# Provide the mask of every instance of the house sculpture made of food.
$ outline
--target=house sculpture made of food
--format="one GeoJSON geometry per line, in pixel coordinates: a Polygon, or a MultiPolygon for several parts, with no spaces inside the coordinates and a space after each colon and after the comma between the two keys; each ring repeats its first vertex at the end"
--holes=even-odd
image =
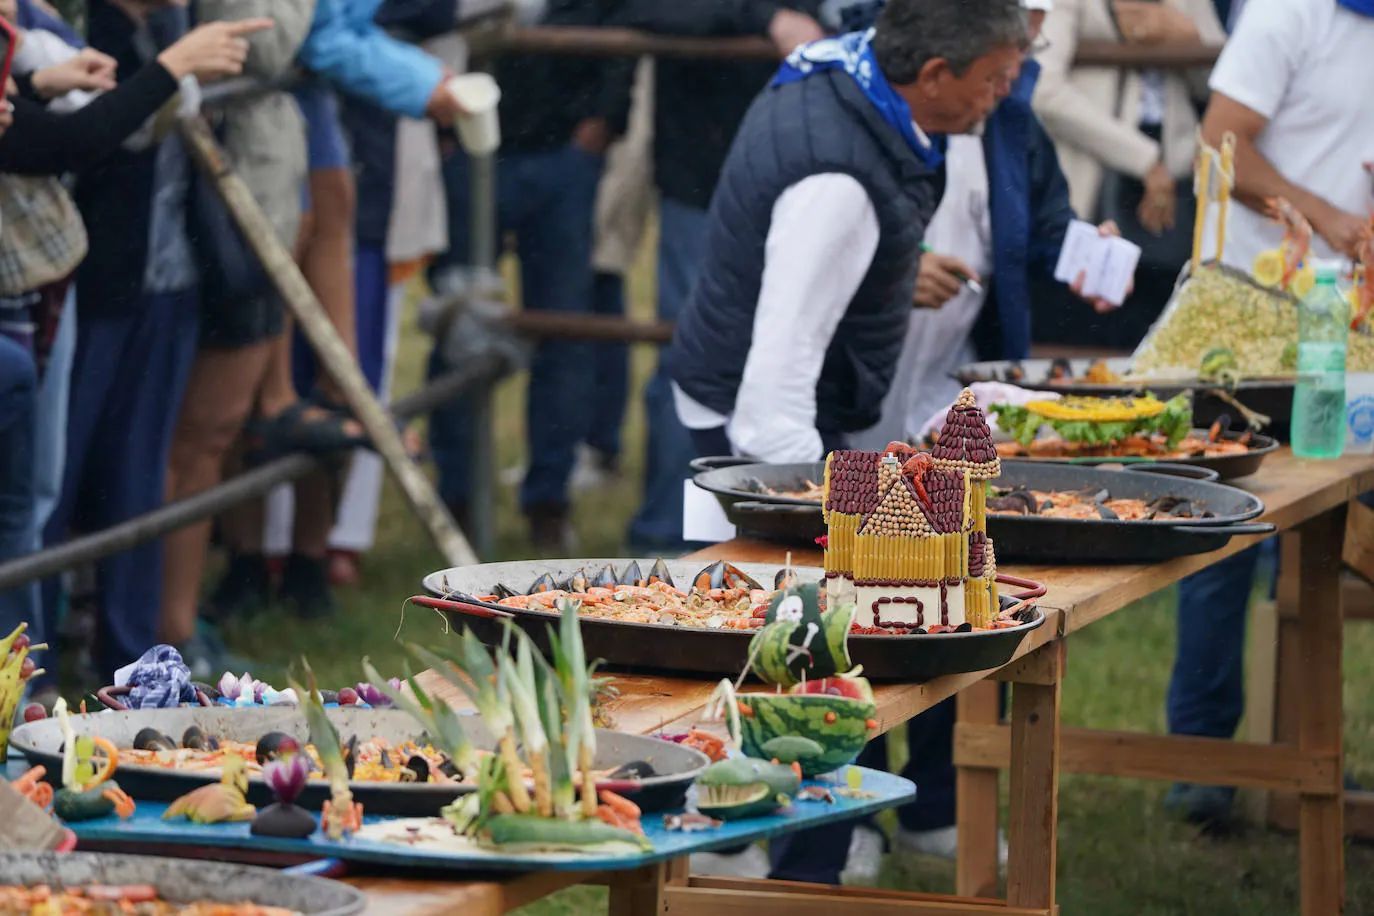
{"type": "Polygon", "coordinates": [[[1000,465],[986,418],[966,388],[949,411],[935,446],[928,454],[894,442],[883,451],[836,451],[826,461],[824,511],[828,529],[825,554],[827,604],[832,607],[851,602],[857,604],[857,625],[883,629],[970,625],[975,628],[988,628],[999,611],[994,547],[986,532],[986,482],[999,476],[1000,465]]]}

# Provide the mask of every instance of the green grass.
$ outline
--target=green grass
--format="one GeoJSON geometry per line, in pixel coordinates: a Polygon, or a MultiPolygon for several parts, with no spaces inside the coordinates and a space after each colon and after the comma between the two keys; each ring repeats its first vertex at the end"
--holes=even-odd
{"type": "MultiPolygon", "coordinates": [[[[1295,837],[1255,828],[1223,838],[1208,837],[1163,815],[1159,804],[1166,785],[1095,777],[1064,776],[1060,788],[1059,894],[1064,913],[1109,916],[1268,914],[1296,912],[1298,896],[1298,851],[1295,837]]],[[[368,654],[382,671],[398,670],[403,656],[392,636],[421,641],[439,638],[444,625],[433,613],[412,609],[402,617],[402,599],[418,590],[421,576],[442,564],[417,523],[408,516],[394,490],[387,489],[375,549],[366,559],[364,587],[341,595],[342,612],[328,622],[300,623],[285,615],[267,615],[228,631],[231,646],[259,662],[254,672],[276,683],[296,656],[307,654],[325,684],[340,684],[360,678],[359,659],[368,654]]],[[[1071,638],[1062,720],[1071,725],[1162,732],[1164,697],[1174,646],[1172,593],[1163,593],[1106,619],[1071,638]]],[[[643,420],[637,400],[627,416],[624,478],[611,487],[577,496],[574,523],[585,555],[614,555],[621,550],[625,527],[638,501],[643,420]]],[[[1374,780],[1374,624],[1348,625],[1345,652],[1347,768],[1369,786],[1374,780]]],[[[888,856],[880,881],[883,886],[952,892],[953,865],[928,858],[888,856]]],[[[497,414],[498,468],[518,465],[523,449],[523,379],[515,378],[500,386],[497,414]]],[[[1348,913],[1374,913],[1374,846],[1348,848],[1348,913]]],[[[500,488],[496,553],[502,558],[528,557],[531,552],[510,486],[500,488]]],[[[605,891],[578,887],[524,909],[526,916],[553,916],[605,912],[605,891]]],[[[403,344],[398,392],[418,386],[426,342],[409,330],[403,344]]],[[[652,271],[642,263],[635,272],[631,290],[632,313],[642,317],[652,314],[652,271]]],[[[635,379],[642,385],[653,355],[642,347],[635,353],[635,379]]]]}

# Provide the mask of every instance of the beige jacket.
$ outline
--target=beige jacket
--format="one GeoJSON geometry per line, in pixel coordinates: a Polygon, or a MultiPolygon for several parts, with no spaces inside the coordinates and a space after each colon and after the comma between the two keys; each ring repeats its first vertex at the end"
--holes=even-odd
{"type": "MultiPolygon", "coordinates": [[[[1167,73],[1164,82],[1163,142],[1157,143],[1138,130],[1142,81],[1138,71],[1106,67],[1071,67],[1079,42],[1121,40],[1107,0],[1056,0],[1053,11],[1047,16],[1042,34],[1050,46],[1036,57],[1042,69],[1031,104],[1056,144],[1060,163],[1069,185],[1072,204],[1078,213],[1087,217],[1096,210],[1104,167],[1140,179],[1161,157],[1175,178],[1191,174],[1198,123],[1193,101],[1206,99],[1207,70],[1167,73]]],[[[1212,0],[1162,0],[1189,13],[1204,44],[1224,43],[1225,33],[1215,13],[1212,0]]]]}

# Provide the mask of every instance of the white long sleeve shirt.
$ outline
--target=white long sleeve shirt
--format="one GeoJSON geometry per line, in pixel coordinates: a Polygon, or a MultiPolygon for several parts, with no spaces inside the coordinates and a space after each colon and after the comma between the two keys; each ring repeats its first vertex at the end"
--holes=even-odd
{"type": "Polygon", "coordinates": [[[771,463],[809,462],[825,455],[816,423],[816,389],[827,348],[873,260],[880,236],[876,210],[859,180],[842,173],[823,173],[807,177],[786,189],[774,203],[750,348],[732,416],[726,417],[696,402],[674,385],[674,397],[679,418],[688,429],[708,429],[724,426],[735,452],[771,463]]]}

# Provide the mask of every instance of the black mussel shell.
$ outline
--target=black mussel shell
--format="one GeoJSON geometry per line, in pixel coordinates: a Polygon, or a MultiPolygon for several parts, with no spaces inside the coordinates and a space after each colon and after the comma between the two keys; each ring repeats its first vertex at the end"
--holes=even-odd
{"type": "Polygon", "coordinates": [[[775,574],[774,581],[774,590],[780,590],[796,586],[800,584],[796,571],[790,568],[785,568],[780,570],[775,574]]]}
{"type": "Polygon", "coordinates": [[[664,584],[672,587],[674,583],[671,575],[666,566],[664,560],[660,558],[654,563],[649,572],[647,579],[648,583],[662,582],[664,584]]]}
{"type": "Polygon", "coordinates": [[[1087,487],[1075,492],[1075,495],[1087,502],[1100,504],[1106,501],[1109,497],[1109,493],[1106,488],[1094,487],[1087,487]]]}
{"type": "Polygon", "coordinates": [[[1096,507],[1099,517],[1106,520],[1119,520],[1118,514],[1104,504],[1098,504],[1096,507]]]}
{"type": "Polygon", "coordinates": [[[379,760],[380,765],[385,769],[391,769],[396,767],[389,752],[385,748],[381,752],[379,760]]]}
{"type": "Polygon", "coordinates": [[[442,774],[453,780],[461,781],[464,778],[462,772],[451,759],[445,757],[438,769],[442,774]]]}
{"type": "Polygon", "coordinates": [[[544,573],[535,580],[528,590],[527,594],[536,594],[555,590],[558,587],[556,582],[549,573],[544,573]]]}
{"type": "Polygon", "coordinates": [[[310,812],[294,804],[286,805],[275,803],[260,810],[250,826],[250,833],[254,835],[298,839],[307,837],[315,831],[317,824],[310,812]]]}
{"type": "Polygon", "coordinates": [[[429,781],[430,771],[430,765],[428,760],[421,755],[416,754],[411,756],[405,763],[405,769],[414,775],[414,781],[420,783],[424,783],[429,781]]]}
{"type": "Polygon", "coordinates": [[[338,702],[338,692],[333,690],[320,689],[319,691],[322,703],[328,704],[338,702]]]}
{"type": "Polygon", "coordinates": [[[921,626],[917,626],[911,630],[911,635],[927,635],[927,630],[921,626]]]}
{"type": "Polygon", "coordinates": [[[987,507],[993,511],[1002,512],[1008,512],[1031,515],[1039,514],[1040,508],[1031,492],[1020,486],[1009,490],[997,491],[997,495],[987,499],[987,507]]]}
{"type": "Polygon", "coordinates": [[[616,574],[612,566],[608,564],[600,570],[590,582],[590,587],[607,588],[614,588],[618,583],[616,574]]]}
{"type": "Polygon", "coordinates": [[[1004,380],[1008,382],[1019,382],[1025,380],[1025,371],[1020,362],[1013,361],[1006,369],[1004,373],[1004,380]]]}
{"type": "Polygon", "coordinates": [[[1150,511],[1150,517],[1186,518],[1209,517],[1211,512],[1199,512],[1190,499],[1164,495],[1146,506],[1150,511]]]}
{"type": "Polygon", "coordinates": [[[205,694],[208,699],[212,701],[219,699],[221,695],[219,690],[214,686],[203,682],[193,681],[191,686],[196,690],[205,694]]]}
{"type": "Polygon", "coordinates": [[[1216,419],[1210,427],[1208,433],[1208,441],[1215,442],[1221,440],[1230,429],[1232,421],[1229,414],[1223,413],[1216,419]]]}
{"type": "Polygon", "coordinates": [[[301,744],[294,736],[278,731],[265,733],[259,740],[255,749],[255,759],[259,764],[263,764],[286,753],[296,753],[301,751],[301,744]]]}
{"type": "Polygon", "coordinates": [[[567,590],[574,593],[585,593],[590,584],[588,576],[584,568],[580,568],[569,575],[567,586],[567,590]]]}
{"type": "Polygon", "coordinates": [[[704,591],[715,588],[736,588],[761,589],[759,583],[733,565],[723,561],[718,561],[697,573],[693,580],[693,588],[704,591]]]}
{"type": "Polygon", "coordinates": [[[618,584],[630,586],[641,586],[646,584],[645,578],[637,561],[632,561],[621,573],[618,580],[618,584]]]}
{"type": "Polygon", "coordinates": [[[1053,360],[1049,372],[1048,380],[1066,380],[1074,377],[1072,366],[1069,360],[1063,357],[1060,357],[1053,360]]]}
{"type": "Polygon", "coordinates": [[[217,750],[220,745],[218,738],[213,735],[207,735],[200,727],[193,725],[186,729],[182,737],[182,747],[190,749],[209,751],[217,750]]]}
{"type": "Polygon", "coordinates": [[[156,751],[169,750],[174,750],[178,747],[170,737],[152,727],[145,727],[138,732],[134,738],[133,747],[138,750],[156,751]]]}
{"type": "Polygon", "coordinates": [[[959,633],[965,633],[972,632],[973,629],[972,624],[966,621],[967,622],[962,623],[955,628],[954,632],[959,633]]]}
{"type": "Polygon", "coordinates": [[[640,780],[649,778],[658,775],[652,766],[647,761],[637,760],[625,763],[610,773],[607,778],[615,780],[640,780]]]}
{"type": "Polygon", "coordinates": [[[518,594],[513,589],[501,583],[497,583],[493,589],[493,595],[499,600],[514,597],[518,594]]]}
{"type": "Polygon", "coordinates": [[[343,754],[347,775],[350,780],[353,778],[356,764],[356,752],[358,741],[357,735],[352,735],[349,739],[343,746],[343,754]]]}

